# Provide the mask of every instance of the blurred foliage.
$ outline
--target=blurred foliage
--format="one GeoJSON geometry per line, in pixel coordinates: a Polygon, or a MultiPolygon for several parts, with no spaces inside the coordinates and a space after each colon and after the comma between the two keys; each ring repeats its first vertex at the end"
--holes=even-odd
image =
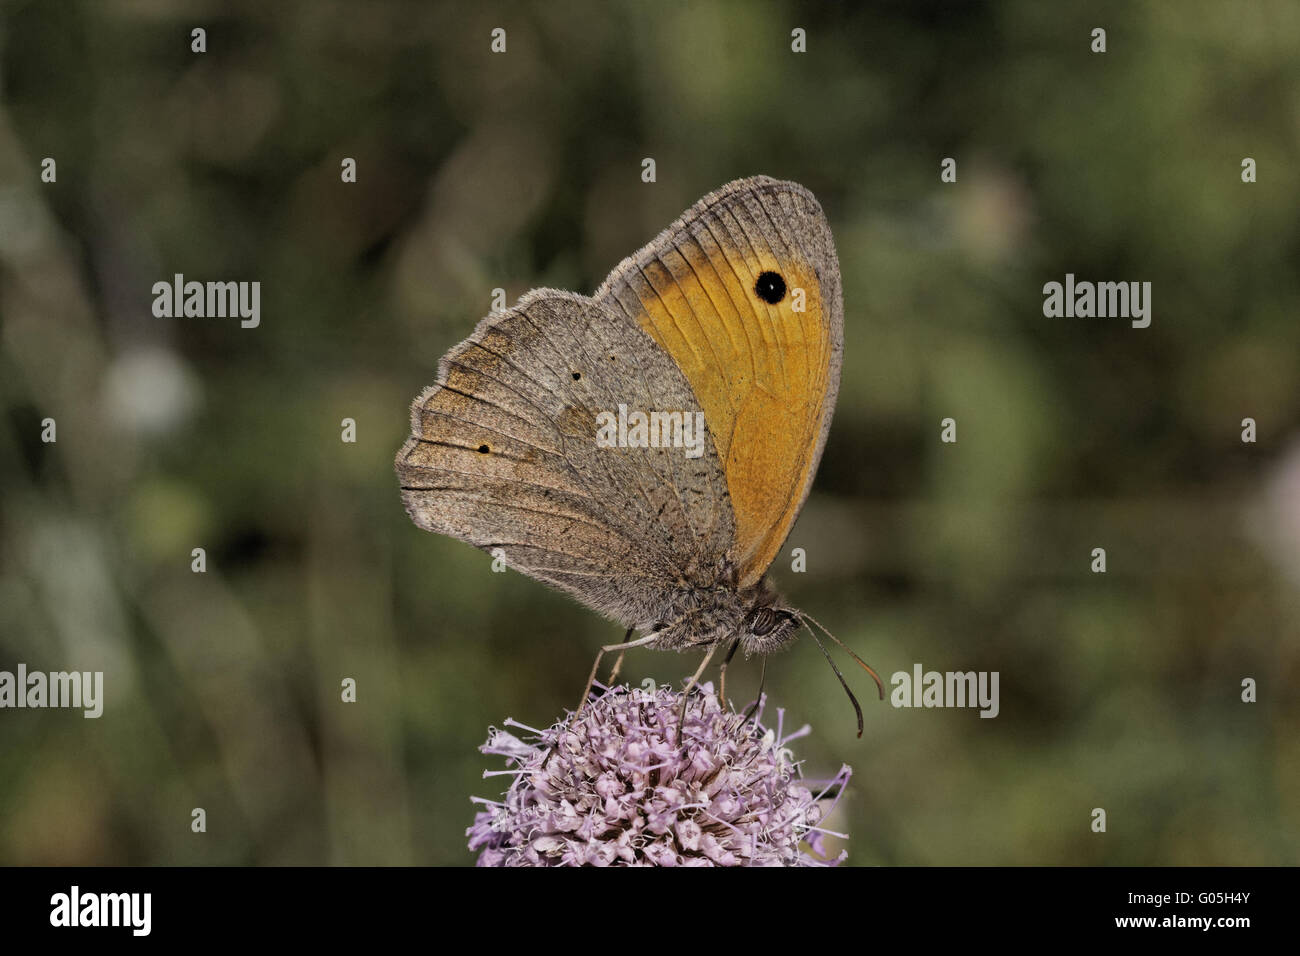
{"type": "MultiPolygon", "coordinates": [[[[598,645],[621,636],[614,626],[460,543],[419,532],[403,514],[391,465],[414,397],[503,286],[510,300],[538,284],[585,291],[708,189],[757,171],[805,183],[820,197],[836,233],[846,289],[846,353],[839,407],[814,493],[788,545],[808,549],[808,573],[790,574],[788,547],[772,569],[777,584],[887,675],[912,668],[1000,671],[1002,713],[895,709],[867,698],[864,738],[819,654],[805,642],[770,663],[768,689],[791,719],[815,725],[801,749],[814,776],[853,764],[853,786],[839,818],[854,864],[1294,864],[1300,845],[1300,388],[1300,7],[1293,2],[887,3],[870,5],[754,3],[309,3],[54,0],[0,4],[0,534],[0,668],[105,670],[107,707],[97,722],[68,711],[0,711],[0,863],[465,863],[471,794],[496,795],[476,745],[507,716],[541,726],[572,705],[598,645]],[[1153,323],[1043,317],[1041,287],[1064,277],[1153,282],[1153,323]],[[173,276],[262,282],[262,321],[153,318],[150,287],[173,276]],[[958,183],[939,183],[942,157],[958,158],[958,183]],[[1107,548],[1108,574],[1089,573],[1091,548],[1107,548]],[[1109,833],[1089,832],[1092,807],[1107,808],[1109,833]],[[207,809],[208,834],[190,833],[190,808],[207,809]],[[938,442],[945,416],[959,420],[957,445],[938,442]],[[358,703],[338,702],[342,677],[358,680],[358,703]],[[1259,703],[1239,702],[1244,676],[1259,680],[1259,703]],[[1108,53],[1089,52],[1092,27],[1108,29],[1108,53]],[[488,52],[495,26],[508,29],[508,53],[488,52]],[[1259,183],[1240,182],[1242,157],[1257,159],[1259,183]],[[792,27],[807,29],[808,53],[790,53],[792,27]],[[1258,444],[1240,442],[1244,416],[1259,421],[1258,444]],[[208,573],[190,573],[193,547],[207,548],[208,573]],[[639,181],[644,156],[657,159],[658,183],[639,181]],[[44,156],[57,158],[57,183],[39,181],[44,156]],[[207,29],[207,53],[189,51],[193,27],[207,29]],[[57,444],[39,441],[43,418],[57,419],[57,444]],[[359,423],[356,444],[339,441],[343,417],[359,423]],[[340,160],[351,156],[360,179],[341,184],[340,160]]],[[[627,676],[679,681],[696,659],[634,651],[627,676]]],[[[753,695],[758,667],[733,667],[735,698],[753,695]]]]}

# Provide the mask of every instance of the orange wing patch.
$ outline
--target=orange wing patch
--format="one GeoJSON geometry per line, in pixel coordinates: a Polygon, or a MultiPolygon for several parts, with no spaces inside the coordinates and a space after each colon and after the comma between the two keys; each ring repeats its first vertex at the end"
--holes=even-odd
{"type": "MultiPolygon", "coordinates": [[[[597,295],[626,312],[672,356],[691,384],[724,469],[736,527],[734,554],[742,586],[754,583],[767,571],[794,523],[813,478],[838,385],[840,335],[838,270],[829,236],[807,236],[809,222],[788,215],[792,209],[805,210],[804,218],[824,227],[819,209],[804,190],[792,195],[750,180],[745,187],[707,197],[653,243],[618,268],[597,295]],[[778,300],[767,302],[756,288],[764,273],[775,273],[785,290],[778,300]],[[812,261],[829,246],[831,262],[812,261]],[[827,309],[826,291],[836,300],[827,309]]],[[[774,188],[791,185],[767,180],[774,188]]]]}

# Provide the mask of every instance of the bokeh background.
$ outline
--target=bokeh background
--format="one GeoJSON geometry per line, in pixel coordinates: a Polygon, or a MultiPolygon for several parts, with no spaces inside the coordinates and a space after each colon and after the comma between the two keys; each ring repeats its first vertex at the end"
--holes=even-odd
{"type": "MultiPolygon", "coordinates": [[[[773,572],[778,586],[881,670],[999,670],[1002,712],[891,709],[852,673],[868,714],[862,740],[833,676],[808,641],[772,662],[767,689],[792,720],[814,726],[798,749],[812,775],[856,768],[839,816],[853,864],[1290,864],[1300,850],[1300,44],[1295,2],[887,3],[870,6],[725,2],[497,4],[53,0],[0,4],[0,668],[105,670],[107,705],[99,721],[68,711],[0,711],[0,863],[465,864],[471,796],[500,792],[476,746],[507,716],[540,727],[572,705],[598,645],[622,636],[615,626],[460,543],[419,532],[402,512],[392,465],[412,400],[504,287],[510,300],[539,284],[591,292],[610,269],[709,189],[753,172],[800,180],[820,197],[837,237],[846,301],[846,352],[839,406],[813,496],[773,572]],[[1082,279],[1152,281],[1153,323],[1043,317],[1041,286],[1069,272],[1082,279]],[[262,324],[152,316],[153,282],[185,277],[262,282],[262,324]],[[940,183],[940,160],[958,159],[958,183],[940,183]],[[957,419],[958,443],[941,444],[939,421],[957,419]],[[207,810],[208,833],[190,833],[191,808],[207,810]],[[1107,549],[1108,573],[1090,573],[1092,548],[1107,549]],[[358,703],[339,702],[343,677],[358,681],[358,703]],[[1092,808],[1108,810],[1108,833],[1090,832],[1092,808]],[[1095,26],[1108,30],[1108,53],[1089,52],[1095,26]],[[789,572],[794,546],[808,550],[807,573],[789,572]],[[1258,680],[1259,702],[1241,703],[1242,678],[1258,680]],[[507,29],[507,53],[489,52],[492,28],[507,29]],[[342,158],[357,159],[358,183],[340,182],[342,158]],[[792,28],[807,30],[807,54],[790,52],[792,28]],[[207,549],[207,573],[190,572],[192,548],[207,549]],[[207,53],[190,52],[193,27],[207,29],[207,53]],[[1242,418],[1258,421],[1258,443],[1241,442],[1242,418]],[[57,159],[57,183],[38,179],[45,156],[57,159]],[[57,420],[57,444],[39,440],[44,417],[57,420]],[[642,158],[657,160],[657,183],[641,183],[642,158]],[[342,418],[358,422],[355,445],[340,441],[342,418]],[[1258,183],[1240,181],[1246,156],[1258,161],[1258,183]]],[[[696,658],[634,651],[627,675],[679,681],[696,658]]],[[[758,683],[754,661],[732,670],[742,702],[758,683]]]]}

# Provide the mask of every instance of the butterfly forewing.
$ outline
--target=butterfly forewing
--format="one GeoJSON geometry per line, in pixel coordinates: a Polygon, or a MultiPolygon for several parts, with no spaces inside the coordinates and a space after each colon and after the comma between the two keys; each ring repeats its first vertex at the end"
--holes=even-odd
{"type": "Polygon", "coordinates": [[[701,200],[656,239],[617,267],[595,296],[598,301],[622,312],[650,335],[682,370],[702,407],[722,461],[737,531],[731,552],[743,586],[761,579],[784,541],[811,487],[834,409],[841,365],[843,322],[839,267],[829,227],[817,201],[800,185],[759,177],[734,182],[701,200]]]}

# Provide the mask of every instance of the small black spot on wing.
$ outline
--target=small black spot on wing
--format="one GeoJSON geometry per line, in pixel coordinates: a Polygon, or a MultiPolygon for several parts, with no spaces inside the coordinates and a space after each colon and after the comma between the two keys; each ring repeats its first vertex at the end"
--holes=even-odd
{"type": "Polygon", "coordinates": [[[760,274],[755,285],[755,293],[761,299],[769,304],[774,305],[782,301],[786,293],[786,283],[780,274],[769,270],[760,274]]]}

